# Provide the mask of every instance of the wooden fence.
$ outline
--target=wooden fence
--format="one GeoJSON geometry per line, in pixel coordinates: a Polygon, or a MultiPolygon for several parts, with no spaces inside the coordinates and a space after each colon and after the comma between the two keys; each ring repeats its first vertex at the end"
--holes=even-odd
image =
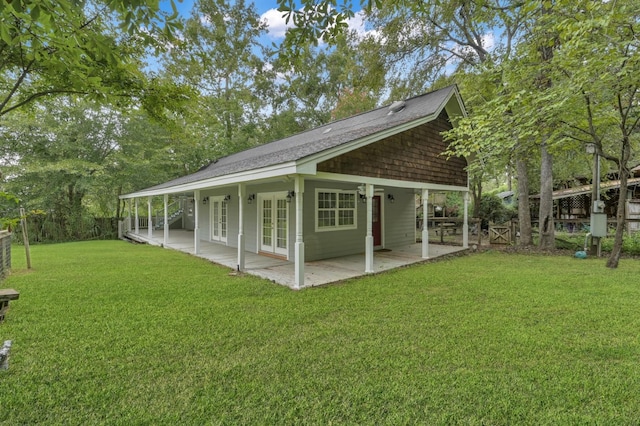
{"type": "MultiPolygon", "coordinates": [[[[517,219],[513,219],[503,224],[490,224],[487,229],[481,229],[481,220],[476,218],[468,218],[469,232],[469,243],[481,245],[483,241],[492,244],[508,244],[515,243],[519,230],[519,223],[517,219]]],[[[434,232],[441,243],[459,240],[462,233],[463,219],[455,217],[428,218],[428,228],[434,232]]],[[[590,232],[590,218],[584,219],[553,219],[557,231],[583,235],[590,232]]],[[[636,232],[640,232],[640,219],[625,219],[625,230],[629,236],[636,232]]],[[[616,221],[613,217],[607,220],[609,237],[615,233],[616,221]]],[[[535,219],[531,221],[535,232],[537,232],[538,221],[535,219]]],[[[418,231],[422,226],[422,221],[418,219],[417,224],[418,231]]]]}
{"type": "MultiPolygon", "coordinates": [[[[71,223],[64,218],[58,218],[48,215],[40,216],[36,215],[28,218],[27,223],[28,234],[30,243],[34,244],[41,243],[55,243],[71,241],[96,240],[109,239],[117,239],[118,235],[118,221],[114,218],[100,218],[86,217],[81,220],[77,220],[71,223]]],[[[16,244],[21,244],[23,240],[22,231],[21,227],[17,227],[14,231],[14,236],[16,244]]]]}
{"type": "Polygon", "coordinates": [[[0,231],[0,278],[4,278],[9,272],[11,268],[11,242],[12,234],[7,231],[0,231]]]}

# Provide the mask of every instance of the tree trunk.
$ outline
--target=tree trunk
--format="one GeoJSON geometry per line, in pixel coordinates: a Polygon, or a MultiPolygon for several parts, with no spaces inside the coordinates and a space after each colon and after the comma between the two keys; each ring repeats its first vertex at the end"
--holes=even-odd
{"type": "Polygon", "coordinates": [[[622,145],[622,151],[619,166],[619,173],[620,183],[618,203],[616,213],[616,231],[612,250],[607,262],[606,267],[614,269],[618,267],[622,251],[623,239],[626,214],[626,198],[628,186],[628,178],[630,174],[627,166],[630,156],[631,150],[629,138],[625,136],[622,145]]]}
{"type": "Polygon", "coordinates": [[[117,205],[116,212],[116,220],[118,223],[123,215],[124,210],[124,206],[123,206],[121,211],[121,207],[123,204],[124,200],[120,200],[119,196],[122,194],[122,186],[118,186],[116,207],[117,205]]]}
{"type": "MultiPolygon", "coordinates": [[[[539,247],[542,249],[551,249],[555,248],[555,231],[553,211],[553,159],[551,154],[549,153],[547,143],[548,137],[543,133],[541,148],[540,195],[539,224],[539,230],[540,236],[539,247]]],[[[552,86],[552,81],[546,70],[554,55],[554,48],[557,42],[556,35],[551,33],[542,33],[541,43],[538,48],[542,60],[541,67],[541,72],[538,78],[538,86],[540,91],[548,91],[552,86]]],[[[552,13],[553,3],[542,2],[542,7],[541,12],[543,17],[552,13]]],[[[546,129],[542,131],[547,132],[550,130],[546,129]]]]}
{"type": "Polygon", "coordinates": [[[477,218],[480,216],[480,212],[482,191],[482,182],[483,172],[475,173],[471,176],[472,183],[472,188],[473,206],[473,210],[472,217],[477,218]]]}
{"type": "Polygon", "coordinates": [[[555,248],[555,230],[553,212],[553,185],[552,172],[553,160],[552,155],[547,151],[546,141],[541,144],[541,168],[539,221],[539,230],[540,236],[539,247],[542,249],[551,249],[555,248]]]}
{"type": "Polygon", "coordinates": [[[610,255],[607,261],[606,266],[613,269],[617,268],[618,266],[621,255],[623,242],[623,237],[625,225],[626,202],[627,178],[621,176],[621,180],[618,204],[616,212],[616,229],[613,247],[610,255]]]}
{"type": "Polygon", "coordinates": [[[519,245],[524,246],[529,246],[533,245],[531,218],[529,195],[528,173],[526,160],[519,156],[516,160],[516,165],[518,185],[518,210],[519,230],[520,234],[519,245]]]}

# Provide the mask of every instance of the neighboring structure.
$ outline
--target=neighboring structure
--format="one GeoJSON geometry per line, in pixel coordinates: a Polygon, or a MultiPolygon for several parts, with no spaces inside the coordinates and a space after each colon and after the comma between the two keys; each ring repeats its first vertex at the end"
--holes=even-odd
{"type": "MultiPolygon", "coordinates": [[[[554,202],[554,220],[564,223],[569,230],[581,230],[576,224],[583,223],[590,218],[592,211],[594,187],[587,178],[577,178],[571,183],[564,183],[566,187],[553,190],[552,198],[554,202]]],[[[627,231],[632,232],[640,230],[640,166],[631,169],[631,175],[627,181],[627,192],[621,196],[625,202],[627,226],[627,231]]],[[[618,203],[621,197],[620,190],[620,182],[616,174],[610,173],[607,178],[599,183],[598,189],[603,206],[602,211],[610,220],[616,217],[618,203]]],[[[537,218],[540,194],[530,195],[532,203],[532,217],[537,218]]]]}
{"type": "MultiPolygon", "coordinates": [[[[426,213],[429,191],[459,191],[465,194],[463,246],[467,246],[468,181],[465,158],[448,158],[442,155],[448,146],[440,133],[452,128],[457,118],[465,115],[464,107],[456,86],[452,86],[322,126],[315,129],[222,158],[193,174],[122,196],[129,201],[132,220],[126,230],[127,234],[138,239],[151,239],[153,226],[152,197],[164,196],[164,210],[161,220],[166,242],[172,225],[194,230],[194,253],[199,252],[202,241],[237,247],[237,270],[244,271],[245,251],[280,257],[295,262],[295,288],[304,287],[304,262],[365,252],[364,273],[373,272],[374,249],[415,244],[415,195],[421,193],[426,213]],[[146,200],[147,232],[141,232],[140,198],[146,200]],[[172,211],[169,202],[169,195],[181,200],[172,211]]],[[[428,235],[425,223],[422,233],[422,258],[428,258],[428,235]]]]}

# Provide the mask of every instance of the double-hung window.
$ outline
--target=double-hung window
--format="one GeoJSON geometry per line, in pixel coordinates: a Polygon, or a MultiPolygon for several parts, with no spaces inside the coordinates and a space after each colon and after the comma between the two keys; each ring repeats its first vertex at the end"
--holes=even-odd
{"type": "Polygon", "coordinates": [[[316,189],[316,230],[321,231],[350,229],[354,229],[358,227],[356,222],[357,212],[356,191],[329,190],[325,189],[316,189]]]}

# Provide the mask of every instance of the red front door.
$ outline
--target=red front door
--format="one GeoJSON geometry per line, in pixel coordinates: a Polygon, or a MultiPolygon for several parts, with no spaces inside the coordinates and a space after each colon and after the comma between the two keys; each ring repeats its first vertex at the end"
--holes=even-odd
{"type": "Polygon", "coordinates": [[[379,195],[372,198],[372,231],[374,242],[374,246],[382,246],[382,233],[381,210],[381,198],[379,195]]]}

